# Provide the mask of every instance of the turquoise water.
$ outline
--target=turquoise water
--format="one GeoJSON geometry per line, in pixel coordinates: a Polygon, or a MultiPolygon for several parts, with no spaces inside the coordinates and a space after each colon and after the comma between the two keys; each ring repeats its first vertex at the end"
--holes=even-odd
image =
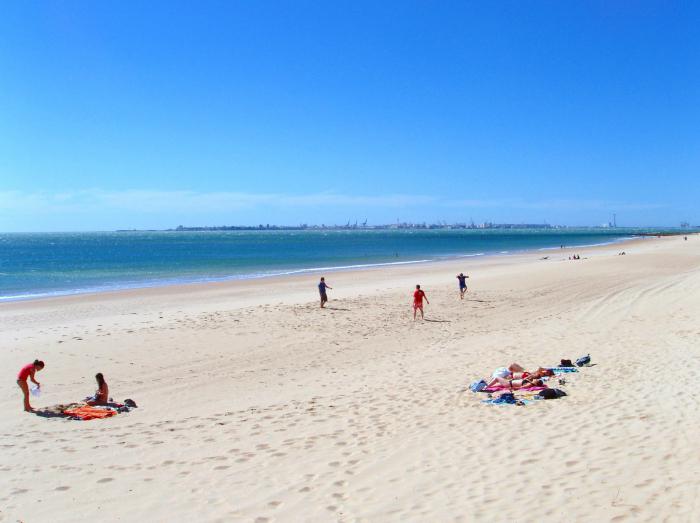
{"type": "Polygon", "coordinates": [[[566,230],[411,230],[347,231],[138,232],[0,234],[0,300],[25,299],[46,296],[194,282],[260,277],[278,274],[327,271],[353,267],[397,263],[417,263],[453,257],[511,253],[526,250],[607,243],[621,239],[639,230],[566,230]]]}

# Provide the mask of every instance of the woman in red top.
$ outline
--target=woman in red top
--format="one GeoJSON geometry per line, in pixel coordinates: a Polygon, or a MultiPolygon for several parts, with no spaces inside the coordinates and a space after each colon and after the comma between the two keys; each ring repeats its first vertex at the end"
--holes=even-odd
{"type": "Polygon", "coordinates": [[[429,304],[427,297],[423,290],[420,289],[420,285],[416,285],[416,290],[414,293],[414,301],[413,305],[414,315],[414,322],[416,318],[416,314],[417,310],[420,310],[422,319],[424,318],[423,307],[423,298],[429,304]]]}
{"type": "Polygon", "coordinates": [[[35,380],[35,372],[44,369],[44,362],[37,359],[32,363],[25,365],[20,371],[17,377],[17,383],[23,392],[24,400],[24,410],[27,412],[32,412],[33,410],[29,402],[29,389],[27,381],[28,377],[35,384],[40,388],[40,383],[35,380]]]}

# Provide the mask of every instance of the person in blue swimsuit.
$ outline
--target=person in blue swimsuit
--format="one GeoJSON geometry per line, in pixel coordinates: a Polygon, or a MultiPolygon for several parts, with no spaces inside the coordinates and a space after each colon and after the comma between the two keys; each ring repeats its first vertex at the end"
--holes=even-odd
{"type": "Polygon", "coordinates": [[[332,289],[332,287],[331,287],[325,283],[325,278],[321,276],[320,282],[318,285],[318,287],[320,295],[320,308],[324,308],[325,304],[328,300],[326,292],[326,289],[332,289]]]}
{"type": "Polygon", "coordinates": [[[464,299],[464,295],[467,290],[466,279],[470,277],[461,273],[455,277],[459,280],[460,298],[460,299],[464,299]]]}

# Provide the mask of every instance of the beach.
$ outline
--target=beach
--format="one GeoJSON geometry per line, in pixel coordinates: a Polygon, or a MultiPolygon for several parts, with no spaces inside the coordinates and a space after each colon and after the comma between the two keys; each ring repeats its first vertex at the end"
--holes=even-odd
{"type": "Polygon", "coordinates": [[[330,286],[328,309],[319,310],[316,274],[140,289],[0,304],[1,381],[0,522],[142,521],[509,521],[526,518],[553,521],[695,521],[699,510],[696,442],[700,436],[695,383],[700,375],[700,235],[636,239],[608,246],[530,252],[324,274],[330,286]],[[567,377],[565,398],[519,406],[482,404],[483,395],[465,390],[470,383],[513,361],[532,369],[591,353],[593,365],[567,377]],[[16,372],[35,358],[44,359],[47,368],[36,374],[44,393],[31,401],[36,408],[79,400],[95,391],[94,373],[103,372],[115,400],[134,399],[139,408],[109,419],[85,422],[44,418],[22,412],[16,372]],[[427,293],[426,321],[412,321],[412,290],[418,282],[427,293]],[[465,301],[460,300],[455,274],[470,274],[465,301]]]}

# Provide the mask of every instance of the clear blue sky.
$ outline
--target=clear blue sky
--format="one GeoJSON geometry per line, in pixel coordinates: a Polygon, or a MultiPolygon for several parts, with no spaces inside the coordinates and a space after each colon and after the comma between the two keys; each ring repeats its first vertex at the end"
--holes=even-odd
{"type": "Polygon", "coordinates": [[[695,2],[592,1],[588,2],[302,2],[168,2],[4,2],[0,30],[0,231],[162,228],[184,224],[333,223],[369,219],[370,223],[448,220],[601,224],[616,211],[621,225],[678,225],[682,219],[700,225],[700,10],[695,2]]]}

